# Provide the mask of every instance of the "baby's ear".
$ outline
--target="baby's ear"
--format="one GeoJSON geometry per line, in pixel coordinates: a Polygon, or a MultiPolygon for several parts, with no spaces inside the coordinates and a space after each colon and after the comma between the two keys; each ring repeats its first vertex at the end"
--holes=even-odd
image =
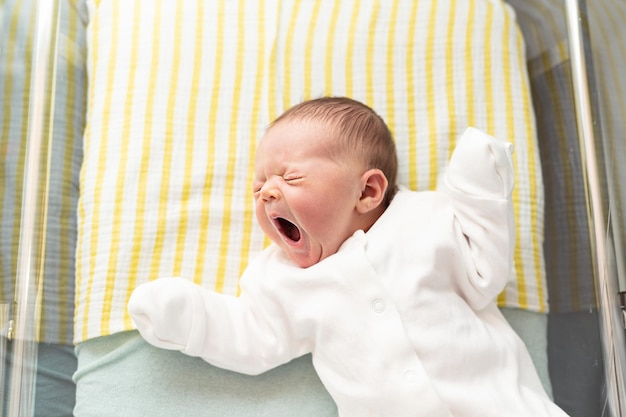
{"type": "Polygon", "coordinates": [[[359,213],[364,214],[373,210],[380,206],[383,202],[388,185],[387,179],[383,172],[379,169],[370,169],[361,176],[361,195],[356,207],[359,213]]]}

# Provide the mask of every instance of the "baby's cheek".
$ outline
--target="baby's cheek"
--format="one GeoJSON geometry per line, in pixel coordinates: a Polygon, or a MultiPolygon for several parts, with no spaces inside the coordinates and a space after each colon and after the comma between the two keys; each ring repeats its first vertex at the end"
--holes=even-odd
{"type": "Polygon", "coordinates": [[[260,209],[257,205],[255,212],[256,218],[258,223],[265,234],[273,240],[272,236],[270,236],[273,230],[272,226],[267,218],[263,209],[260,209]]]}

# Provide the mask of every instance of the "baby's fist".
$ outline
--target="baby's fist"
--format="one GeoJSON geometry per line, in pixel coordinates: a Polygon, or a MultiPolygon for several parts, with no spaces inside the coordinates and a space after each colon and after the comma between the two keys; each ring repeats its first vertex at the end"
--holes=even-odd
{"type": "Polygon", "coordinates": [[[513,144],[495,138],[477,129],[469,127],[460,137],[455,150],[451,158],[446,175],[446,182],[450,187],[475,197],[490,198],[505,198],[509,196],[514,186],[514,171],[512,155],[513,149],[513,144]]]}
{"type": "Polygon", "coordinates": [[[133,291],[128,304],[128,310],[135,325],[144,339],[154,346],[165,349],[185,351],[194,328],[198,326],[204,327],[203,302],[200,287],[189,281],[181,278],[162,278],[140,285],[133,291]]]}

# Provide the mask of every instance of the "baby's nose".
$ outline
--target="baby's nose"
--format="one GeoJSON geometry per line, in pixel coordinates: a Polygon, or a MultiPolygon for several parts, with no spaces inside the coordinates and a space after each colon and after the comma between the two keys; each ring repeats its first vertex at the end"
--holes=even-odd
{"type": "Polygon", "coordinates": [[[280,193],[277,187],[273,185],[271,181],[267,181],[262,187],[260,193],[261,191],[261,198],[265,201],[275,200],[279,198],[280,197],[280,193]]]}

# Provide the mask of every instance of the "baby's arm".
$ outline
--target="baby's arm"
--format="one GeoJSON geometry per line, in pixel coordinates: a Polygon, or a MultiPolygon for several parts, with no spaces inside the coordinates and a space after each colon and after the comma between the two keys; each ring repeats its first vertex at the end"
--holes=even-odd
{"type": "Polygon", "coordinates": [[[459,232],[457,238],[464,253],[468,281],[459,283],[466,299],[474,309],[481,309],[495,298],[504,288],[513,271],[513,249],[515,241],[515,230],[511,195],[514,184],[514,171],[512,159],[513,145],[490,136],[474,128],[468,128],[461,137],[453,154],[444,181],[443,188],[452,198],[455,211],[456,227],[459,232]]]}
{"type": "Polygon", "coordinates": [[[247,300],[209,291],[183,278],[163,278],[138,286],[132,294],[127,307],[132,319],[143,338],[156,347],[180,351],[191,356],[197,356],[216,366],[247,374],[258,374],[293,359],[292,351],[287,338],[281,333],[280,326],[285,323],[278,317],[272,320],[260,306],[253,308],[247,300]]]}

